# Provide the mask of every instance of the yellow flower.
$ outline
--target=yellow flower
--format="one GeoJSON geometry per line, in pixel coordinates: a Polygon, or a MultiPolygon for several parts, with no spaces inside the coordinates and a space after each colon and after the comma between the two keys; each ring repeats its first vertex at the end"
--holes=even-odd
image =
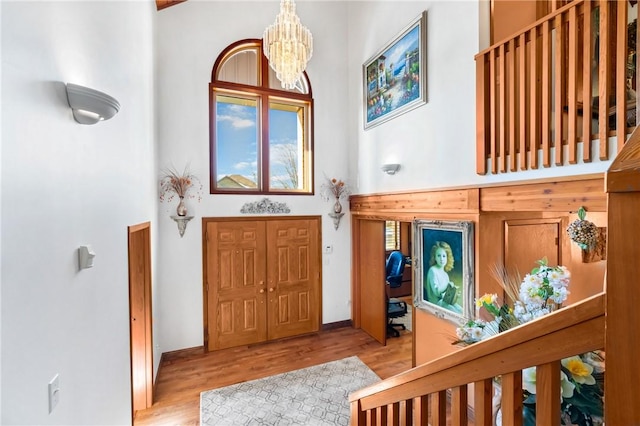
{"type": "Polygon", "coordinates": [[[484,294],[484,295],[477,299],[476,300],[476,306],[479,308],[485,305],[485,304],[490,305],[498,300],[497,299],[497,294],[484,294]]]}
{"type": "Polygon", "coordinates": [[[562,360],[561,363],[569,372],[573,381],[580,384],[594,385],[596,382],[593,376],[592,377],[593,368],[592,366],[582,361],[582,359],[578,356],[573,356],[562,360]]]}

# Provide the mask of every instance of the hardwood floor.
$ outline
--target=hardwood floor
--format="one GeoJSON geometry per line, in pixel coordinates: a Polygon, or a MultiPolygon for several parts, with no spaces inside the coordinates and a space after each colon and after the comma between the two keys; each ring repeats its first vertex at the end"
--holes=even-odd
{"type": "Polygon", "coordinates": [[[153,425],[199,425],[199,393],[203,391],[307,367],[356,355],[383,379],[412,368],[412,334],[408,331],[402,331],[400,338],[389,338],[387,346],[383,346],[361,330],[344,327],[309,335],[256,345],[227,349],[205,354],[202,348],[165,354],[157,379],[154,404],[151,408],[137,412],[134,422],[134,426],[153,425]]]}

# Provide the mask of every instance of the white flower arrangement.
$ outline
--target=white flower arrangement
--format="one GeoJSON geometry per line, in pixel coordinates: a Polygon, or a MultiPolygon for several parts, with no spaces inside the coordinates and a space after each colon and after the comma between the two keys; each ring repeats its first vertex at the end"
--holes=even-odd
{"type": "MultiPolygon", "coordinates": [[[[506,302],[500,305],[497,294],[485,294],[476,300],[476,306],[484,309],[492,316],[493,320],[472,319],[456,329],[457,340],[453,344],[469,345],[516,326],[540,317],[559,308],[567,298],[571,274],[565,266],[549,266],[546,258],[537,261],[538,265],[518,283],[497,267],[493,272],[501,283],[510,299],[514,301],[512,309],[506,302]]],[[[560,380],[562,404],[561,420],[562,424],[585,426],[602,425],[603,412],[604,351],[594,351],[562,359],[561,364],[560,380]]],[[[536,385],[536,366],[522,370],[523,406],[523,425],[528,426],[535,425],[536,385]]]]}

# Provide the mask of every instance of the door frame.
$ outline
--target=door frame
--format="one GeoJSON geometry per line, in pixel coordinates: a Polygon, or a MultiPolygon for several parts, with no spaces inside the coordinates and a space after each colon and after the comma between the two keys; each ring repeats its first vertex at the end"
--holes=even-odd
{"type": "Polygon", "coordinates": [[[205,352],[209,352],[209,288],[208,284],[209,280],[208,261],[208,241],[207,224],[211,222],[233,222],[250,221],[297,220],[314,220],[318,221],[318,234],[317,238],[318,246],[318,256],[317,263],[319,290],[318,299],[318,317],[319,328],[322,329],[323,289],[322,252],[322,216],[316,215],[288,216],[289,215],[267,216],[255,216],[216,217],[202,217],[202,239],[203,297],[203,346],[205,352]]]}
{"type": "Polygon", "coordinates": [[[152,307],[151,259],[150,234],[150,222],[145,222],[136,225],[128,226],[128,256],[130,339],[131,394],[132,416],[135,417],[136,411],[148,408],[153,404],[153,336],[152,307]],[[133,321],[139,321],[140,313],[144,324],[144,336],[134,332],[133,321]],[[142,268],[142,283],[138,278],[139,276],[132,267],[136,261],[140,262],[141,258],[141,263],[137,266],[142,268]],[[144,364],[144,372],[135,371],[136,365],[144,364]],[[138,299],[142,299],[142,306],[138,307],[132,302],[138,299]],[[137,383],[137,378],[143,375],[143,383],[137,383]],[[145,401],[140,404],[135,401],[145,401]],[[141,308],[141,312],[136,309],[141,308]]]}

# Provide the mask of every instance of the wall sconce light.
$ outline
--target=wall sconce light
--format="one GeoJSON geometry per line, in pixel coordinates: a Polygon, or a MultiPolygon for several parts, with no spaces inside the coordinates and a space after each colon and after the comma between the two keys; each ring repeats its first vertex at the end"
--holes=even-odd
{"type": "Polygon", "coordinates": [[[72,108],[74,119],[81,124],[94,124],[100,121],[107,120],[113,117],[120,110],[120,104],[116,99],[102,92],[89,88],[71,83],[67,83],[66,88],[69,106],[72,108]]]}
{"type": "Polygon", "coordinates": [[[382,171],[387,174],[392,175],[396,173],[400,168],[400,164],[383,164],[381,168],[382,171]]]}

